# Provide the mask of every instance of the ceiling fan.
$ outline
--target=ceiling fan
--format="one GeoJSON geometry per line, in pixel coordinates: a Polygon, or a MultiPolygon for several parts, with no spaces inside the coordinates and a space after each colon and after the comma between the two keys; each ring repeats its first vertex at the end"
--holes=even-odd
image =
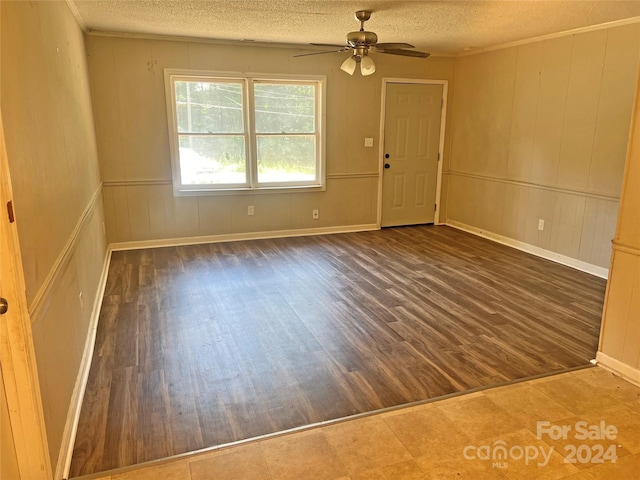
{"type": "Polygon", "coordinates": [[[343,62],[340,69],[353,76],[357,65],[359,62],[362,75],[365,76],[375,73],[375,64],[373,60],[369,55],[370,48],[373,52],[380,53],[425,58],[429,57],[429,53],[412,50],[406,50],[406,48],[416,48],[412,45],[407,43],[377,43],[377,35],[373,32],[364,30],[364,22],[370,19],[372,11],[362,10],[355,12],[355,17],[360,23],[360,30],[348,33],[346,37],[346,41],[345,45],[340,45],[316,43],[310,45],[339,48],[335,50],[294,55],[296,57],[341,52],[352,50],[352,54],[343,62]]]}

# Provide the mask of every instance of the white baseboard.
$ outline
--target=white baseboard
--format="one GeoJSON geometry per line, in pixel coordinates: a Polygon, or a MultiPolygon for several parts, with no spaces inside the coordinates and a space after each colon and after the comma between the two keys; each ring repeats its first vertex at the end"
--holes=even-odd
{"type": "Polygon", "coordinates": [[[273,231],[253,232],[214,235],[153,240],[136,241],[126,242],[118,242],[110,244],[110,250],[115,251],[186,245],[227,242],[249,240],[305,236],[358,232],[365,231],[379,230],[380,226],[376,224],[362,224],[356,225],[282,230],[273,231]]]}
{"type": "Polygon", "coordinates": [[[111,256],[111,250],[107,249],[99,282],[90,317],[88,331],[80,367],[72,395],[65,425],[55,473],[54,480],[68,479],[79,419],[93,356],[98,323],[103,298],[107,280],[111,256]]]}
{"type": "Polygon", "coordinates": [[[502,244],[506,245],[542,258],[556,262],[593,275],[601,278],[608,279],[608,269],[551,251],[507,237],[459,222],[452,220],[447,220],[446,225],[496,242],[502,244]]]}
{"type": "Polygon", "coordinates": [[[597,364],[630,382],[637,386],[640,386],[640,370],[633,367],[605,354],[599,350],[596,354],[596,358],[597,364]]]}

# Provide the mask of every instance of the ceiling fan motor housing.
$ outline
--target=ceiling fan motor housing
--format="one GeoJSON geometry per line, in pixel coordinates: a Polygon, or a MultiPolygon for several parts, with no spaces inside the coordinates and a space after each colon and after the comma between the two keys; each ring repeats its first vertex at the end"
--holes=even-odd
{"type": "Polygon", "coordinates": [[[376,44],[378,39],[376,34],[374,32],[366,31],[356,31],[348,33],[346,40],[347,44],[352,47],[363,46],[371,46],[376,44]]]}

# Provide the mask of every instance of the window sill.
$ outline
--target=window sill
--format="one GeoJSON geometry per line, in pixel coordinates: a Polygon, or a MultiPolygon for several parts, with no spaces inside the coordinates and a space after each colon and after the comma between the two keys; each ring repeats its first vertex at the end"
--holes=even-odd
{"type": "Polygon", "coordinates": [[[298,185],[294,186],[282,186],[251,188],[235,188],[213,189],[188,189],[183,187],[179,189],[174,188],[174,196],[213,196],[236,195],[254,195],[271,194],[294,193],[305,193],[326,191],[326,185],[315,185],[303,186],[298,185]]]}

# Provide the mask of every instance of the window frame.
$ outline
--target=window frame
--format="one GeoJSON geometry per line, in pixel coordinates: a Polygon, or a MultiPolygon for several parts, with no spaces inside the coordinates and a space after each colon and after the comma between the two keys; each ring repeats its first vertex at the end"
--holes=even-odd
{"type": "Polygon", "coordinates": [[[314,75],[288,75],[262,74],[176,69],[164,69],[165,91],[173,189],[176,196],[230,194],[245,193],[257,193],[303,191],[326,191],[325,147],[326,141],[325,129],[326,117],[326,77],[314,75]],[[225,82],[238,83],[242,84],[246,174],[246,182],[233,184],[182,184],[179,152],[180,144],[180,135],[186,135],[178,130],[175,83],[180,81],[225,82]],[[256,121],[254,85],[261,84],[303,84],[315,86],[315,128],[313,133],[293,133],[289,136],[312,135],[316,137],[316,178],[310,181],[280,182],[258,182],[257,138],[261,135],[271,135],[256,132],[256,121]]]}

